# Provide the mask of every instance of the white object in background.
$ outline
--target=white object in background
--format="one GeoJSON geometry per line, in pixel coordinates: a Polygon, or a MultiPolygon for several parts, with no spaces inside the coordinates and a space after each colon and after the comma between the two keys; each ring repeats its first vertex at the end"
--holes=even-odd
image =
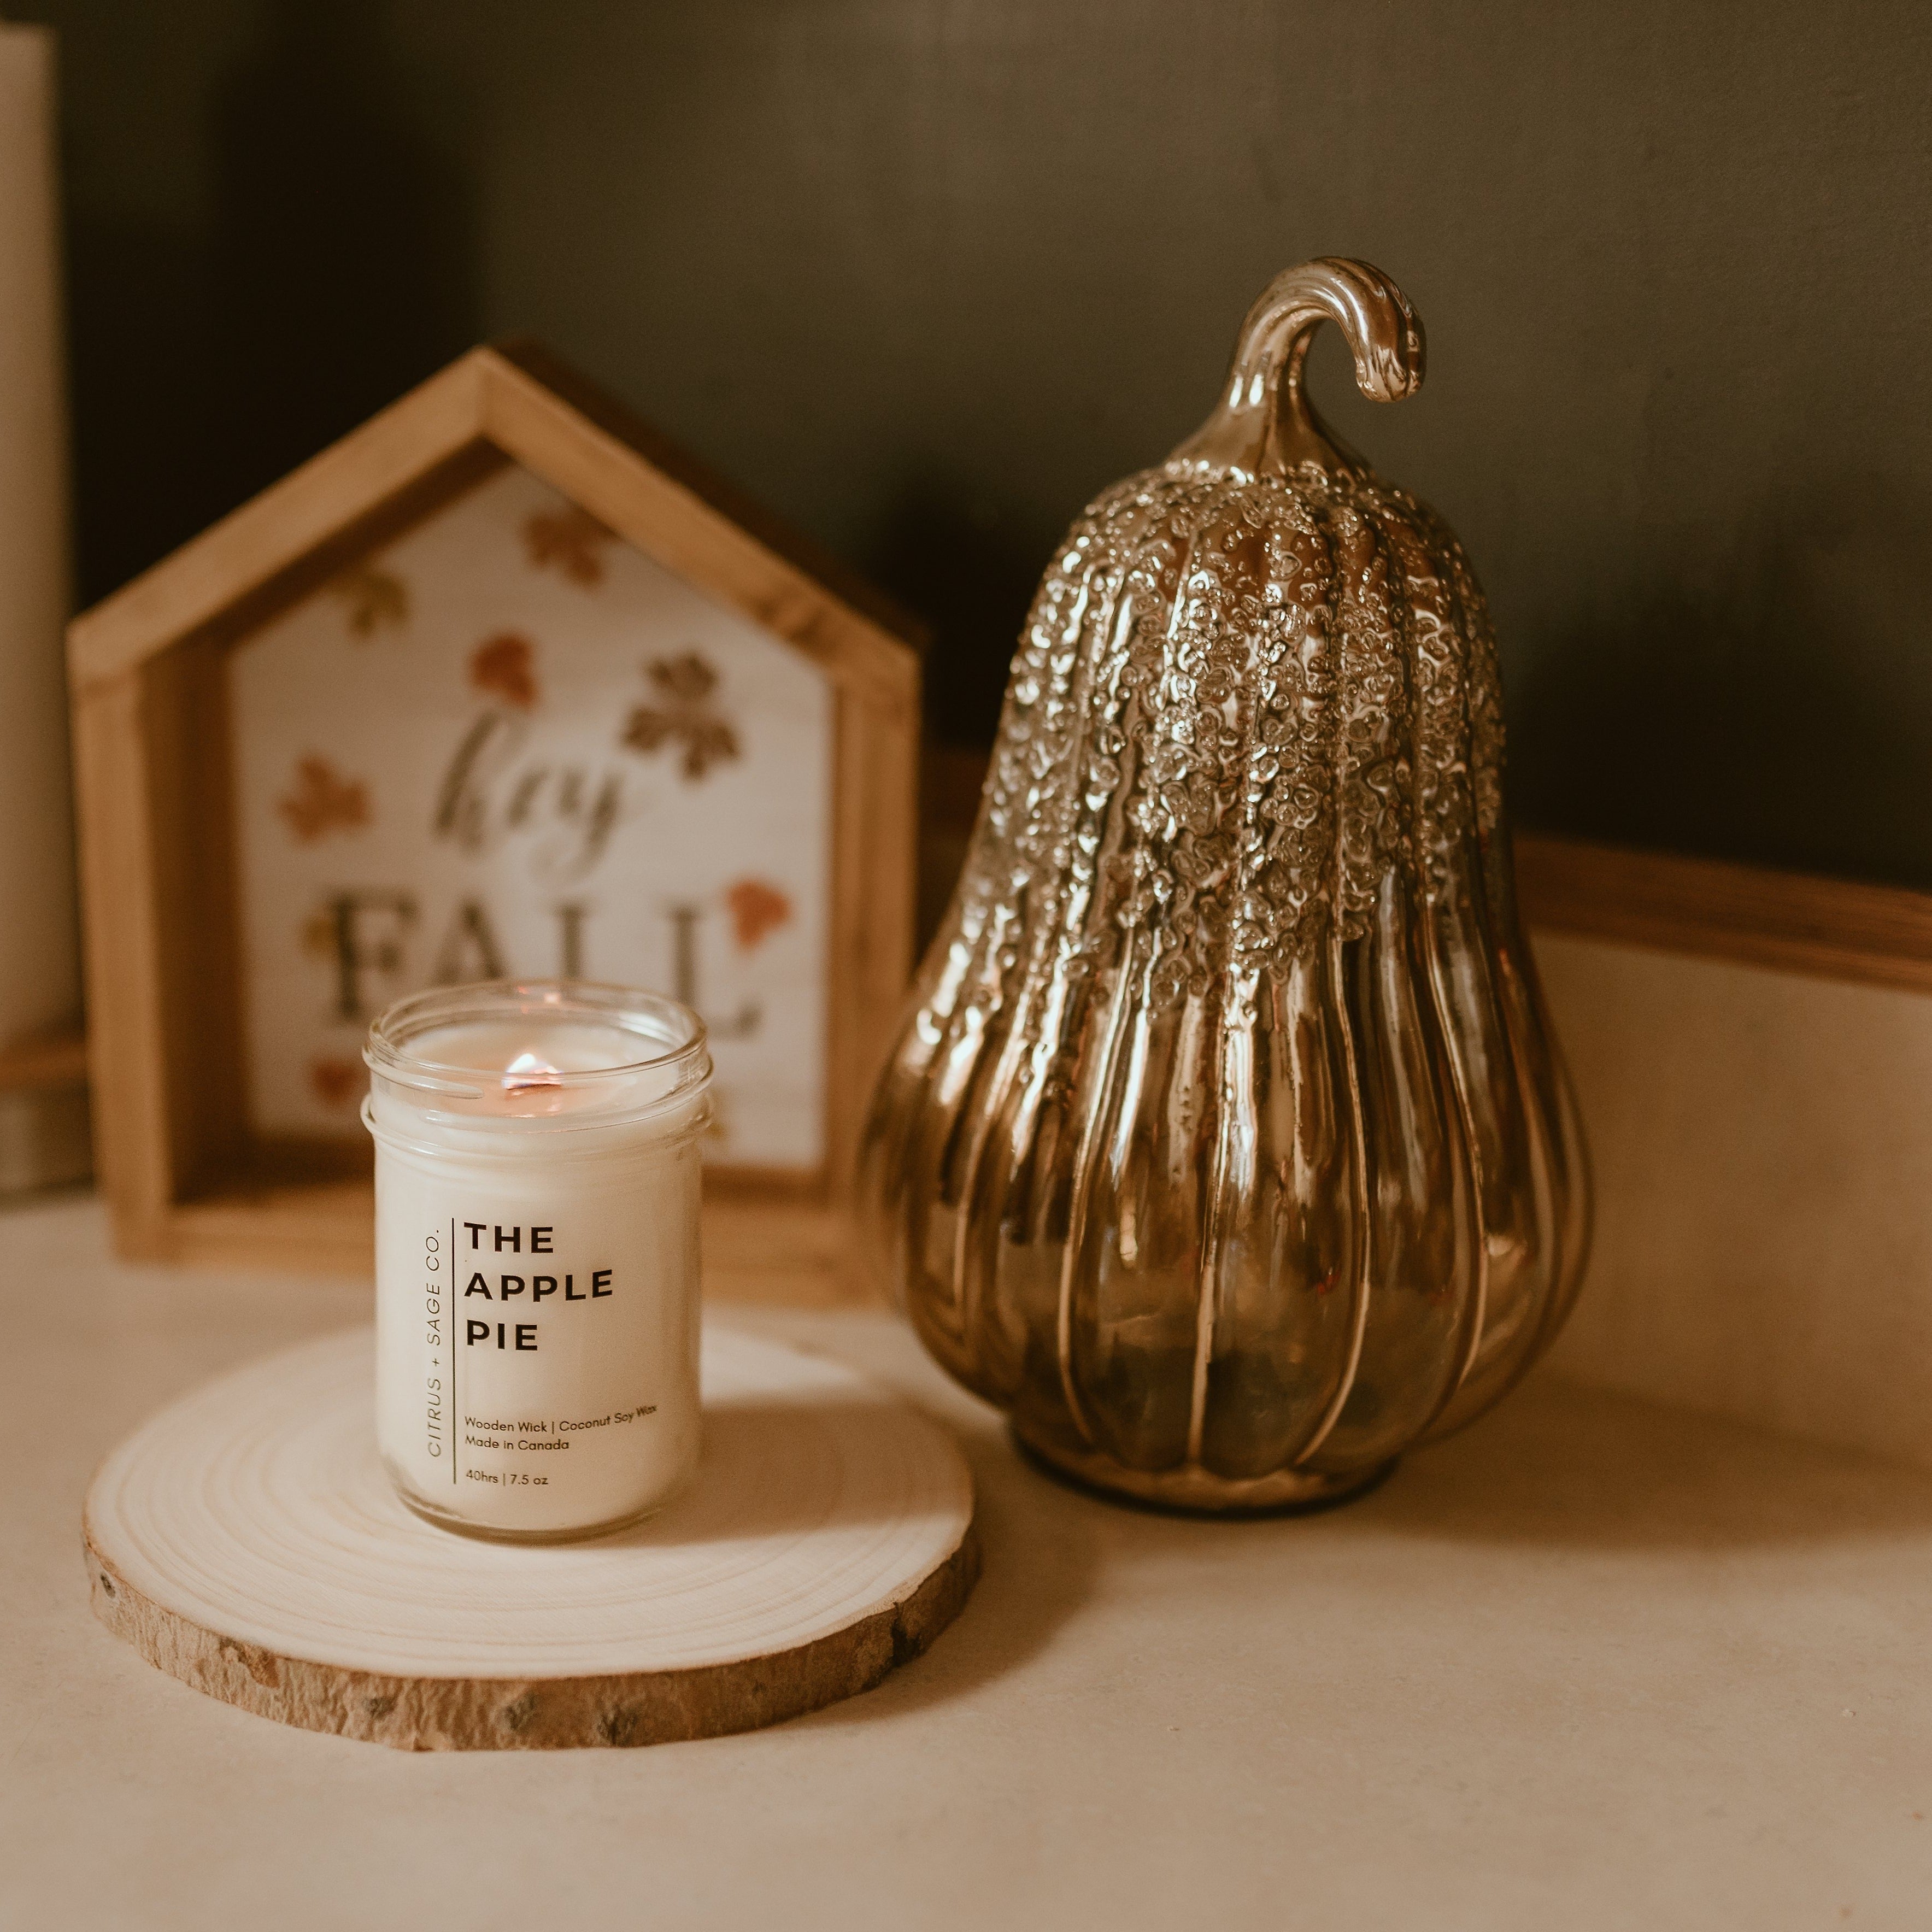
{"type": "Polygon", "coordinates": [[[421,994],[391,1007],[371,1027],[366,1056],[373,1077],[364,1115],[376,1142],[377,1436],[383,1461],[405,1502],[431,1521],[515,1540],[553,1540],[600,1533],[663,1505],[696,1474],[698,1448],[700,1136],[708,1120],[711,1069],[703,1023],[689,1008],[651,994],[572,982],[495,982],[421,994]]]}
{"type": "Polygon", "coordinates": [[[710,1166],[814,1174],[824,1160],[836,688],[826,671],[787,643],[587,518],[549,482],[512,464],[308,596],[241,644],[227,658],[250,1127],[262,1136],[356,1138],[356,1052],[368,1018],[394,998],[439,982],[551,975],[661,988],[705,1015],[716,1072],[710,1166]],[[582,573],[566,568],[552,545],[562,540],[582,573]]]}
{"type": "Polygon", "coordinates": [[[70,604],[68,449],[58,287],[53,34],[41,27],[0,24],[0,1049],[74,1019],[79,1012],[78,943],[62,633],[70,604]]]}

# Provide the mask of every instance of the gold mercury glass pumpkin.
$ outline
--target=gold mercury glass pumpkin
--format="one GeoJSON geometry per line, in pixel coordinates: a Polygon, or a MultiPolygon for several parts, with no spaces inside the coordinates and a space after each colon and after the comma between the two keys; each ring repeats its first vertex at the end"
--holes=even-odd
{"type": "Polygon", "coordinates": [[[1019,644],[970,853],[873,1103],[861,1167],[872,1246],[928,1348],[959,1382],[1008,1412],[1021,1440],[1050,1464],[1102,1487],[1180,1507],[1234,1510],[1321,1501],[1364,1486],[1418,1440],[1456,1426],[1496,1401],[1558,1331],[1577,1288],[1588,1239],[1588,1180],[1578,1121],[1516,914],[1500,783],[1503,740],[1498,659],[1483,598],[1458,541],[1432,511],[1378,476],[1321,423],[1304,392],[1306,351],[1323,320],[1343,330],[1364,393],[1384,402],[1414,394],[1424,373],[1422,326],[1391,280],[1363,262],[1325,258],[1282,274],[1246,316],[1220,405],[1167,462],[1108,490],[1076,522],[1042,581],[1019,644]]]}

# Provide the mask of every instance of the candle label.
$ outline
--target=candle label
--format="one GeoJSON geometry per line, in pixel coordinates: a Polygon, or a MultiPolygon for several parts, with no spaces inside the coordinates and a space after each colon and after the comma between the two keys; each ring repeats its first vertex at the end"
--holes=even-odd
{"type": "Polygon", "coordinates": [[[379,1208],[379,1435],[385,1458],[411,1496],[433,1510],[493,1527],[538,1531],[620,1522],[674,1487],[694,1462],[697,1442],[695,1255],[680,1252],[696,1216],[675,1174],[622,1191],[569,1190],[568,1203],[539,1218],[521,1202],[514,1212],[412,1174],[382,1177],[385,1192],[410,1196],[406,1214],[379,1208]]]}

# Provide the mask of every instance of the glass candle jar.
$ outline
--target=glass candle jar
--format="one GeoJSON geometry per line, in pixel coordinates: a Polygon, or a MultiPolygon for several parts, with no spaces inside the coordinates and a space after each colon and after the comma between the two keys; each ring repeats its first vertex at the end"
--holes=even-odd
{"type": "Polygon", "coordinates": [[[512,1540],[553,1540],[596,1534],[645,1515],[668,1502],[694,1474],[699,1447],[700,1136],[710,1117],[710,1064],[702,1020],[680,1003],[639,991],[566,981],[487,983],[431,991],[392,1005],[371,1027],[364,1054],[373,1077],[363,1115],[376,1142],[378,1442],[386,1467],[406,1503],[440,1525],[512,1540]]]}

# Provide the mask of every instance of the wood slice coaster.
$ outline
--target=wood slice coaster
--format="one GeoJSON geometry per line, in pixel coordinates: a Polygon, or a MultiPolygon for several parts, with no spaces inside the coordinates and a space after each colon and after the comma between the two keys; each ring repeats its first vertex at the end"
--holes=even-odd
{"type": "Polygon", "coordinates": [[[959,1610],[977,1574],[971,1480],[958,1447],[936,1423],[843,1365],[725,1329],[705,1336],[704,1463],[694,1490],[654,1519],[592,1543],[536,1546],[490,1543],[438,1530],[410,1513],[392,1491],[374,1449],[372,1334],[365,1329],[328,1337],[236,1372],[178,1401],[134,1433],[104,1463],[88,1496],[84,1525],[95,1612],[158,1668],[210,1694],[286,1724],[418,1750],[639,1744],[724,1734],[780,1721],[866,1690],[929,1643],[959,1610]]]}

